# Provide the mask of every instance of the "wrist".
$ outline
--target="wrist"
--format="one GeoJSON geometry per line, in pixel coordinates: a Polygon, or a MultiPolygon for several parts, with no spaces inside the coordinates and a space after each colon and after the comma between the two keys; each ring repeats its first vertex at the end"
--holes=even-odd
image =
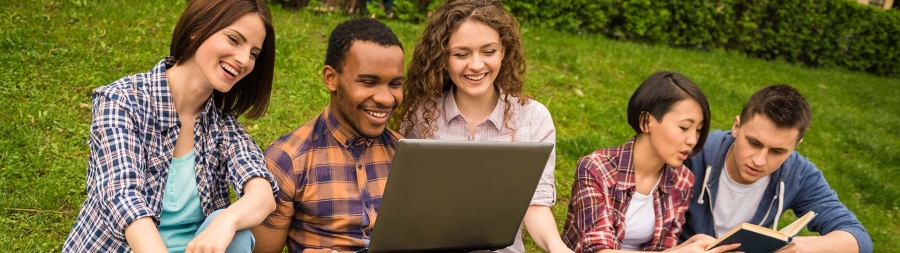
{"type": "Polygon", "coordinates": [[[558,240],[554,240],[554,241],[549,244],[551,245],[548,245],[548,251],[551,252],[571,252],[571,248],[570,250],[562,241],[558,240]]]}
{"type": "Polygon", "coordinates": [[[228,209],[224,209],[218,214],[212,220],[210,225],[225,226],[234,231],[236,231],[238,221],[238,217],[232,214],[228,209]]]}

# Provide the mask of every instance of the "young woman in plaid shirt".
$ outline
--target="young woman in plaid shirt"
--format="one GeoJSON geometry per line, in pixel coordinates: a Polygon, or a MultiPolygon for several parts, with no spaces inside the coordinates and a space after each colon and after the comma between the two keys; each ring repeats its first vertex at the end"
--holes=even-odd
{"type": "Polygon", "coordinates": [[[87,196],[74,226],[64,244],[63,252],[249,252],[254,244],[249,228],[258,224],[275,208],[274,193],[278,190],[273,177],[267,172],[261,150],[235,118],[246,112],[248,117],[257,118],[263,115],[267,107],[272,83],[275,47],[271,17],[264,2],[257,0],[192,0],[175,27],[169,56],[159,62],[149,72],[130,75],[93,91],[93,117],[88,144],[91,151],[87,172],[87,196]],[[231,205],[228,188],[231,184],[240,199],[231,205]]]}
{"type": "MultiPolygon", "coordinates": [[[[694,179],[693,173],[682,163],[692,154],[701,150],[710,129],[710,115],[708,102],[705,96],[694,83],[677,73],[657,72],[652,75],[638,87],[630,99],[627,110],[628,122],[637,134],[622,146],[597,150],[579,160],[564,232],[564,241],[577,252],[614,252],[622,250],[693,252],[702,252],[704,247],[714,239],[704,235],[693,237],[678,246],[678,238],[685,220],[684,214],[688,208],[694,179]]],[[[717,247],[713,252],[724,252],[738,246],[717,247]]]]}

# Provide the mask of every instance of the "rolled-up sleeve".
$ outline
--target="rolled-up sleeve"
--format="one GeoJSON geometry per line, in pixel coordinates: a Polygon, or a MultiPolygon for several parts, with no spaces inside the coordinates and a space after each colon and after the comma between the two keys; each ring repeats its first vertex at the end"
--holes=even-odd
{"type": "Polygon", "coordinates": [[[263,177],[268,181],[272,189],[274,196],[277,196],[279,188],[272,174],[267,171],[262,152],[256,142],[252,139],[247,131],[232,117],[228,116],[226,123],[228,127],[228,131],[230,147],[226,150],[225,154],[228,166],[228,179],[233,187],[238,197],[243,196],[244,184],[254,177],[263,177]]]}
{"type": "Polygon", "coordinates": [[[95,94],[93,101],[93,117],[90,131],[91,141],[89,142],[93,166],[89,166],[88,177],[88,182],[93,183],[99,194],[99,207],[92,207],[107,215],[96,219],[105,219],[112,227],[112,233],[114,237],[124,240],[124,231],[133,221],[145,217],[154,217],[147,205],[146,198],[143,194],[143,186],[145,185],[146,165],[143,159],[144,155],[144,149],[139,138],[139,133],[136,128],[134,113],[130,111],[123,96],[115,93],[95,94]]]}
{"type": "Polygon", "coordinates": [[[276,195],[275,199],[276,203],[276,209],[263,221],[263,225],[274,228],[286,228],[290,225],[291,220],[295,213],[294,204],[294,197],[297,190],[297,184],[294,173],[294,159],[279,146],[273,144],[268,147],[265,153],[266,166],[275,178],[280,190],[276,195]]]}
{"type": "MultiPolygon", "coordinates": [[[[530,204],[533,205],[552,206],[556,203],[555,172],[555,153],[556,147],[554,145],[534,195],[530,204]]],[[[545,142],[556,143],[556,133],[554,124],[551,116],[548,110],[543,106],[535,106],[533,113],[535,121],[533,122],[535,141],[540,142],[545,142]]]]}

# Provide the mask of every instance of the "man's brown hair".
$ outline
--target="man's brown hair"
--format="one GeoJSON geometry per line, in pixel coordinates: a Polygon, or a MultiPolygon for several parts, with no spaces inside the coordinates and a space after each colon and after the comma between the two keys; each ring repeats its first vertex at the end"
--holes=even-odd
{"type": "Polygon", "coordinates": [[[771,120],[778,128],[795,128],[799,130],[798,142],[803,137],[810,124],[812,115],[810,106],[798,90],[786,84],[779,84],[766,87],[753,94],[743,109],[740,116],[740,124],[743,125],[756,115],[759,114],[764,116],[771,120]]]}

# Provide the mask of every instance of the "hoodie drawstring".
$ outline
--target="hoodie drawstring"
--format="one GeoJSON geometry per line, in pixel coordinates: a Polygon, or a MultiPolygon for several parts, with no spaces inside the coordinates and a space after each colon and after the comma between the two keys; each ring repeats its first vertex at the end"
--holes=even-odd
{"type": "Polygon", "coordinates": [[[701,192],[698,199],[698,204],[704,204],[704,195],[708,190],[707,184],[709,179],[710,173],[712,166],[707,166],[706,169],[704,178],[703,183],[701,187],[701,192]]]}
{"type": "Polygon", "coordinates": [[[778,207],[773,225],[772,229],[777,231],[778,229],[778,222],[780,218],[780,216],[783,210],[784,192],[784,181],[780,181],[779,188],[778,203],[778,207]]]}

